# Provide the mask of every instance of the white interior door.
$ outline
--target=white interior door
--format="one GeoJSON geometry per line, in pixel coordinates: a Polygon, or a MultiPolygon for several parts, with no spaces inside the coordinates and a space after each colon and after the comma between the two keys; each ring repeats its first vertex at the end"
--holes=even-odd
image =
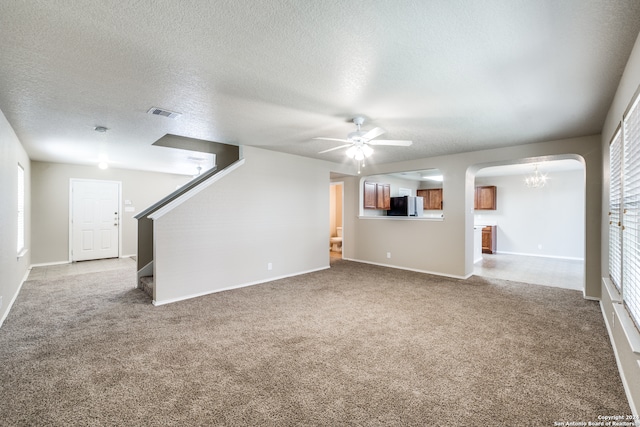
{"type": "Polygon", "coordinates": [[[120,182],[89,180],[71,180],[71,261],[77,261],[119,257],[119,214],[120,182]]]}

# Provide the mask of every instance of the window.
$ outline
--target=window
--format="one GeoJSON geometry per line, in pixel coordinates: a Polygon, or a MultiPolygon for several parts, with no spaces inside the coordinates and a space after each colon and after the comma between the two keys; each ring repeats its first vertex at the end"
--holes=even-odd
{"type": "Polygon", "coordinates": [[[635,322],[636,326],[640,325],[640,112],[639,103],[640,97],[637,97],[623,120],[623,153],[622,196],[622,223],[623,227],[622,252],[622,294],[624,303],[635,322]]]}
{"type": "Polygon", "coordinates": [[[25,248],[25,203],[24,169],[18,163],[17,184],[17,247],[17,252],[19,256],[25,248]]]}
{"type": "Polygon", "coordinates": [[[621,128],[614,137],[610,146],[610,186],[609,207],[610,214],[609,237],[609,273],[611,280],[621,292],[623,303],[635,324],[640,330],[640,92],[624,115],[621,128]]]}
{"type": "Polygon", "coordinates": [[[609,213],[609,275],[612,282],[616,287],[620,291],[622,269],[621,264],[621,239],[622,225],[620,216],[622,184],[622,130],[619,128],[610,144],[610,180],[609,213]]]}

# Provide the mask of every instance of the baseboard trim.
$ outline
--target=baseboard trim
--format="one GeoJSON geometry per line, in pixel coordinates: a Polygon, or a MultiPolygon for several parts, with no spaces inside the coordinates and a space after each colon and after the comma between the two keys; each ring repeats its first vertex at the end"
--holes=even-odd
{"type": "Polygon", "coordinates": [[[454,275],[444,273],[405,267],[380,263],[350,258],[342,258],[349,261],[350,261],[379,266],[397,269],[427,274],[445,277],[466,280],[474,274],[472,273],[464,276],[454,275]]]}
{"type": "Polygon", "coordinates": [[[220,292],[242,288],[270,282],[282,279],[301,275],[323,270],[331,268],[328,264],[327,266],[291,274],[274,277],[264,280],[255,281],[223,288],[207,291],[200,293],[187,295],[182,297],[175,298],[157,301],[153,299],[152,304],[155,306],[159,306],[186,300],[220,292]]]}
{"type": "Polygon", "coordinates": [[[41,267],[58,265],[71,264],[71,261],[59,261],[55,262],[43,263],[31,264],[30,269],[36,267],[41,267]]]}
{"type": "Polygon", "coordinates": [[[14,295],[9,303],[7,307],[7,309],[0,320],[0,329],[8,316],[16,299],[20,292],[23,285],[26,281],[29,275],[31,269],[29,268],[26,272],[23,278],[14,295]]]}
{"type": "Polygon", "coordinates": [[[604,306],[602,301],[600,301],[600,307],[601,311],[610,341],[613,350],[616,363],[618,370],[629,405],[633,415],[636,419],[640,416],[637,408],[630,392],[630,387],[624,371],[622,367],[618,351],[616,344],[608,318],[606,314],[604,306]]]}
{"type": "Polygon", "coordinates": [[[578,257],[572,257],[558,256],[538,254],[524,253],[513,252],[503,251],[497,251],[494,253],[499,254],[509,255],[524,256],[536,257],[567,260],[584,261],[584,258],[578,257]]]}

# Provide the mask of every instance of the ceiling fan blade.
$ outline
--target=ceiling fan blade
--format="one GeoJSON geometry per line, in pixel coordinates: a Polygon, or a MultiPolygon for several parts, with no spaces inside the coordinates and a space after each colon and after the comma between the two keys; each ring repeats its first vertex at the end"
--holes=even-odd
{"type": "Polygon", "coordinates": [[[332,141],[347,142],[351,142],[351,141],[344,139],[333,138],[325,137],[315,137],[311,139],[318,140],[327,140],[332,141]]]}
{"type": "Polygon", "coordinates": [[[336,150],[343,148],[345,148],[350,146],[353,144],[347,144],[340,146],[331,148],[320,152],[317,154],[321,154],[336,150]]]}
{"type": "Polygon", "coordinates": [[[412,145],[412,141],[404,140],[372,140],[367,143],[367,144],[372,145],[377,145],[396,146],[410,146],[412,145]]]}
{"type": "Polygon", "coordinates": [[[365,139],[369,140],[374,138],[385,133],[385,130],[379,127],[375,127],[377,128],[372,129],[363,135],[362,136],[363,139],[365,139]]]}

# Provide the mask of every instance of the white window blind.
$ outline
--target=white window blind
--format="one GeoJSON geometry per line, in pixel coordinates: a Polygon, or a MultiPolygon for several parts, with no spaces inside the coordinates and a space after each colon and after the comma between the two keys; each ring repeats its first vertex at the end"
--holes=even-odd
{"type": "Polygon", "coordinates": [[[25,214],[24,210],[25,200],[24,170],[19,164],[18,164],[17,183],[17,229],[18,233],[17,238],[17,253],[20,254],[23,250],[25,246],[25,219],[24,221],[25,214]]]}
{"type": "Polygon", "coordinates": [[[623,201],[623,210],[622,221],[623,227],[622,258],[622,293],[623,301],[636,325],[640,325],[640,110],[638,106],[640,97],[637,97],[623,120],[623,189],[622,193],[623,201]]]}
{"type": "Polygon", "coordinates": [[[622,133],[620,128],[616,133],[610,145],[610,186],[609,209],[609,273],[612,283],[621,291],[621,276],[622,272],[621,261],[622,254],[621,239],[621,208],[622,186],[622,133]]]}

